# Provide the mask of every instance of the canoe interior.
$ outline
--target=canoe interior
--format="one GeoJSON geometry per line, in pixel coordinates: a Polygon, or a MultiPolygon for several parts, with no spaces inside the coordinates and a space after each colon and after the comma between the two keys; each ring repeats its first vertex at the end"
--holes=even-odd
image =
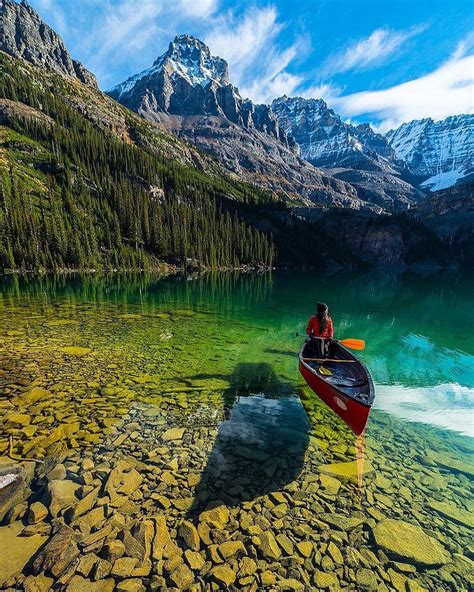
{"type": "Polygon", "coordinates": [[[314,361],[307,361],[308,358],[316,358],[317,354],[312,347],[311,342],[305,342],[301,352],[301,357],[304,364],[312,370],[316,376],[346,395],[365,405],[371,406],[374,399],[374,390],[372,381],[368,371],[363,364],[359,362],[351,352],[337,342],[331,342],[328,358],[338,360],[352,360],[348,363],[340,363],[336,361],[326,361],[322,363],[314,361]],[[319,370],[321,366],[331,371],[331,375],[327,376],[323,374],[319,370]]]}

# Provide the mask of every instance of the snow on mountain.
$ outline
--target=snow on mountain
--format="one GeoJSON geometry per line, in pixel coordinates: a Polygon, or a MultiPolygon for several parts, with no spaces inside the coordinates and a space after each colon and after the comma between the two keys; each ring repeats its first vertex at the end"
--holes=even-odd
{"type": "Polygon", "coordinates": [[[399,128],[389,131],[386,135],[386,139],[395,152],[397,159],[403,162],[409,171],[421,180],[420,186],[427,190],[434,191],[447,188],[460,182],[464,182],[474,174],[474,115],[465,114],[452,116],[440,121],[435,122],[430,118],[403,123],[399,128]]]}
{"type": "Polygon", "coordinates": [[[118,98],[123,99],[134,89],[137,83],[144,79],[148,79],[163,71],[173,79],[182,78],[192,86],[200,85],[204,87],[212,81],[221,86],[229,84],[228,67],[226,61],[218,57],[211,56],[209,48],[197,38],[189,35],[176,36],[170,44],[167,52],[158,58],[151,67],[131,77],[122,83],[110,89],[109,94],[117,95],[118,98]]]}
{"type": "Polygon", "coordinates": [[[277,116],[282,127],[286,133],[293,136],[300,147],[302,157],[318,166],[359,168],[366,170],[386,170],[391,168],[390,161],[393,156],[393,152],[382,135],[376,133],[367,125],[355,126],[345,123],[335,111],[329,108],[323,99],[306,99],[299,97],[291,97],[283,96],[273,101],[271,107],[277,116]]]}

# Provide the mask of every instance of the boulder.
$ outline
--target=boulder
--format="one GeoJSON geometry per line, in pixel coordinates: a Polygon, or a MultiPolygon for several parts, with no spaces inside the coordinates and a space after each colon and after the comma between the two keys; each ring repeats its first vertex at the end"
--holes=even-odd
{"type": "Polygon", "coordinates": [[[0,583],[5,580],[15,577],[21,574],[23,570],[46,540],[46,536],[36,535],[28,537],[23,537],[19,536],[23,528],[23,524],[19,520],[7,526],[0,527],[0,583]]]}
{"type": "Polygon", "coordinates": [[[49,508],[51,515],[55,518],[65,509],[75,505],[79,501],[75,494],[79,488],[79,485],[69,480],[51,480],[48,485],[48,490],[50,499],[49,508]]]}
{"type": "Polygon", "coordinates": [[[474,518],[471,513],[448,502],[441,502],[433,500],[428,503],[428,506],[446,518],[454,522],[470,529],[474,529],[474,518]]]}
{"type": "Polygon", "coordinates": [[[390,558],[398,559],[425,568],[440,566],[448,562],[450,558],[449,554],[438,541],[424,533],[420,527],[400,520],[390,519],[384,519],[378,523],[371,529],[376,543],[390,558]]]}

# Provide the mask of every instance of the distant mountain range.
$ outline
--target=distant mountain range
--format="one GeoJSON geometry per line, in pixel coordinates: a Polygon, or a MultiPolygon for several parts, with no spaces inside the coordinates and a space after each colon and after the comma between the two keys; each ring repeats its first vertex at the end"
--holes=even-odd
{"type": "Polygon", "coordinates": [[[260,178],[259,182],[273,189],[285,188],[289,194],[294,192],[313,201],[322,201],[314,170],[301,163],[301,159],[323,170],[321,180],[334,204],[343,203],[350,206],[389,210],[405,208],[418,201],[426,191],[438,189],[469,179],[473,168],[474,138],[474,115],[460,115],[437,123],[427,120],[405,124],[385,135],[374,132],[368,124],[354,125],[344,122],[323,100],[283,97],[274,100],[271,106],[257,105],[241,97],[237,88],[230,83],[227,63],[221,58],[212,56],[209,49],[203,42],[189,35],[175,37],[167,52],[158,58],[152,67],[126,80],[109,91],[110,96],[149,119],[194,143],[223,161],[229,169],[250,179],[260,178]],[[354,194],[347,186],[355,188],[357,201],[354,194]],[[346,184],[334,185],[334,179],[346,184]],[[338,192],[346,197],[335,196],[338,192]]]}
{"type": "Polygon", "coordinates": [[[427,259],[444,262],[471,252],[464,246],[473,229],[460,214],[474,215],[466,205],[472,198],[473,116],[459,115],[436,123],[431,120],[407,123],[383,136],[369,126],[348,124],[322,100],[282,97],[265,106],[243,98],[230,80],[226,60],[212,56],[206,44],[189,35],[177,36],[150,68],[128,79],[104,94],[98,88],[95,76],[71,56],[60,38],[27,3],[0,0],[0,149],[5,158],[0,159],[0,263],[9,267],[83,265],[87,262],[116,265],[125,260],[129,267],[161,260],[181,262],[193,258],[206,265],[305,264],[332,262],[338,265],[355,265],[363,261],[378,264],[408,264],[427,259]],[[445,198],[426,199],[429,190],[450,184],[460,188],[445,198]],[[1,207],[3,198],[10,200],[8,207],[1,207]],[[409,217],[396,215],[409,210],[409,217]]]}

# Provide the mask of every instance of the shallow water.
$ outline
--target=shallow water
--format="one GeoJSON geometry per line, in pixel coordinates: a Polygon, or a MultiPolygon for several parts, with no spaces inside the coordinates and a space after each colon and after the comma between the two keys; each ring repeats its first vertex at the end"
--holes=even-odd
{"type": "Polygon", "coordinates": [[[73,590],[94,585],[120,589],[245,589],[420,590],[467,590],[472,573],[472,523],[474,344],[470,301],[472,281],[447,272],[423,276],[407,273],[317,275],[312,273],[281,272],[258,275],[227,274],[165,279],[142,276],[51,277],[40,279],[3,278],[0,306],[0,475],[9,473],[17,458],[36,459],[34,466],[25,462],[29,490],[17,492],[14,504],[0,506],[1,538],[9,543],[0,560],[5,586],[17,587],[47,580],[46,586],[73,590]],[[364,338],[368,345],[360,357],[373,373],[377,397],[364,440],[359,441],[305,386],[297,371],[298,331],[302,331],[317,299],[329,302],[337,336],[364,338]],[[53,536],[74,536],[71,555],[56,569],[49,566],[53,536]],[[407,542],[402,549],[392,549],[382,540],[384,527],[407,542]],[[109,546],[116,541],[124,542],[124,557],[111,554],[109,546]],[[430,557],[419,557],[416,548],[430,548],[430,557]],[[149,544],[142,532],[144,520],[151,535],[149,544]],[[158,541],[167,538],[171,541],[162,553],[158,541]],[[235,549],[221,545],[234,540],[235,549]],[[22,548],[18,562],[11,559],[22,548]],[[217,507],[209,517],[209,504],[217,507]]]}

